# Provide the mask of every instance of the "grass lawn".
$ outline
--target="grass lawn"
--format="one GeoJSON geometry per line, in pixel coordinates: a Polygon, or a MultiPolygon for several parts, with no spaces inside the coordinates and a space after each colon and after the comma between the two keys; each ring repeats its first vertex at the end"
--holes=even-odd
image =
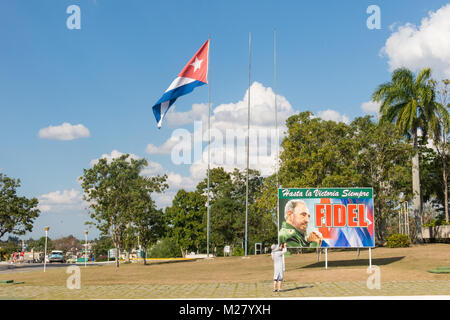
{"type": "MultiPolygon", "coordinates": [[[[154,262],[144,265],[140,263],[126,264],[121,264],[118,269],[113,265],[91,266],[85,268],[80,265],[82,282],[84,286],[99,285],[187,284],[204,283],[238,283],[271,281],[273,274],[273,263],[269,254],[245,257],[219,257],[214,259],[176,262],[168,263],[154,262]]],[[[450,280],[450,274],[439,274],[426,272],[437,267],[450,267],[450,244],[428,244],[406,248],[376,248],[372,250],[372,264],[381,268],[381,281],[438,280],[450,280]]],[[[369,265],[369,253],[367,249],[361,250],[359,258],[356,251],[338,251],[334,249],[328,249],[328,270],[324,268],[325,255],[321,254],[319,263],[317,253],[293,254],[285,259],[286,264],[285,281],[316,282],[359,281],[366,281],[368,276],[367,269],[369,265]]],[[[0,274],[0,279],[9,279],[32,286],[65,286],[68,275],[65,267],[55,269],[48,269],[45,273],[41,270],[37,271],[0,274]]]]}

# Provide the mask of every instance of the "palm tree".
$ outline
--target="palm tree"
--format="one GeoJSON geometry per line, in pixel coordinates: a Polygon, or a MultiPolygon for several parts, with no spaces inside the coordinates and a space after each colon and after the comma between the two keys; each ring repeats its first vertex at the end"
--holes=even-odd
{"type": "Polygon", "coordinates": [[[414,214],[416,225],[416,232],[415,236],[417,240],[422,241],[421,231],[422,221],[422,202],[420,184],[418,141],[418,136],[419,128],[425,136],[428,130],[428,123],[434,120],[436,111],[435,96],[434,90],[428,81],[431,76],[431,72],[430,68],[423,69],[415,76],[413,72],[405,68],[395,69],[392,75],[392,81],[379,85],[372,96],[372,101],[381,103],[380,111],[381,115],[380,122],[393,122],[407,138],[411,140],[414,151],[412,158],[412,170],[413,202],[414,214]]]}

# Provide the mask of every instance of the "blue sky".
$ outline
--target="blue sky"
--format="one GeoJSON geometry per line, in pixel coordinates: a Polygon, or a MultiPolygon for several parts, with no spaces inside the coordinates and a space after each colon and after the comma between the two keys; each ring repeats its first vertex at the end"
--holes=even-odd
{"type": "MultiPolygon", "coordinates": [[[[316,114],[329,110],[327,114],[337,116],[336,120],[350,121],[369,112],[361,108],[377,85],[390,79],[390,68],[405,56],[396,45],[403,39],[408,43],[430,46],[422,37],[408,37],[400,33],[398,28],[414,25],[418,34],[427,34],[421,20],[444,7],[446,1],[429,0],[367,1],[273,1],[259,0],[237,1],[87,1],[63,0],[19,1],[5,0],[0,3],[0,103],[2,124],[0,128],[0,172],[22,180],[19,194],[46,200],[47,207],[36,221],[34,230],[23,238],[43,236],[43,226],[50,225],[50,236],[57,237],[72,234],[82,239],[88,215],[81,200],[81,188],[77,179],[93,160],[116,151],[143,157],[160,166],[157,173],[169,172],[183,184],[185,177],[193,185],[197,180],[190,178],[190,165],[173,165],[168,154],[148,154],[147,145],[161,146],[169,139],[176,125],[165,125],[158,131],[151,108],[187,62],[211,34],[209,77],[213,107],[243,101],[248,86],[248,33],[252,31],[252,79],[266,88],[273,87],[273,29],[277,28],[277,94],[288,100],[290,113],[310,110],[316,114]],[[39,137],[39,131],[50,126],[60,126],[64,123],[80,124],[89,130],[89,136],[68,140],[39,137]],[[66,25],[67,7],[74,4],[81,9],[81,30],[69,30],[66,25]],[[370,15],[365,12],[369,5],[378,5],[381,11],[381,29],[368,30],[366,22],[370,15]],[[390,54],[379,54],[386,45],[390,54]]],[[[204,86],[177,100],[173,112],[189,112],[194,104],[207,103],[208,89],[204,86]]],[[[410,57],[404,59],[405,65],[428,63],[443,71],[450,67],[439,54],[431,53],[422,58],[410,57]]],[[[160,199],[159,204],[166,205],[179,186],[173,184],[165,199],[160,199]]],[[[183,128],[193,131],[192,123],[182,123],[183,128]]],[[[438,29],[442,23],[438,18],[431,20],[438,29]]],[[[98,236],[98,231],[91,228],[89,238],[98,236]]],[[[433,45],[440,41],[430,40],[433,45]]]]}

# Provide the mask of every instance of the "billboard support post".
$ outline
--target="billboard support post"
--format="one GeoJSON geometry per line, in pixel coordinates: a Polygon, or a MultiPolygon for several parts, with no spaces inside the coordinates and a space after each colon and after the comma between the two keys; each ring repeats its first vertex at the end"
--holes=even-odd
{"type": "Polygon", "coordinates": [[[328,267],[327,251],[327,248],[325,248],[325,269],[329,268],[328,267]]]}
{"type": "Polygon", "coordinates": [[[372,260],[371,253],[371,249],[369,246],[369,267],[372,268],[372,260]]]}

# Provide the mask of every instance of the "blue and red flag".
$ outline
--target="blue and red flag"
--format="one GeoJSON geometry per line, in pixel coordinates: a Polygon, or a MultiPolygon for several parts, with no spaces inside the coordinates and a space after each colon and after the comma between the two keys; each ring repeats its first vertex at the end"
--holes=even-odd
{"type": "Polygon", "coordinates": [[[181,71],[176,79],[170,85],[163,95],[153,107],[153,112],[155,116],[158,128],[160,128],[163,120],[169,109],[178,97],[192,92],[196,87],[207,84],[208,66],[209,40],[207,40],[181,71]]]}

